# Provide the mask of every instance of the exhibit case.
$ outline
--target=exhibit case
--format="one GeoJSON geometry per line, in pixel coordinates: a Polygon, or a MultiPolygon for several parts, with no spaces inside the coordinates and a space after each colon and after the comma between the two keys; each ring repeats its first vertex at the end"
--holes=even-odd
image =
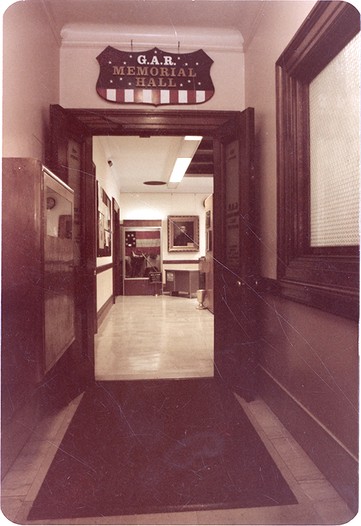
{"type": "Polygon", "coordinates": [[[73,191],[37,160],[24,158],[4,158],[3,163],[2,232],[3,239],[2,260],[2,381],[6,388],[6,395],[12,396],[15,403],[19,397],[26,397],[27,384],[35,384],[40,381],[62,355],[74,340],[74,304],[73,191]]]}
{"type": "Polygon", "coordinates": [[[161,276],[162,268],[161,245],[161,225],[160,221],[129,221],[124,222],[123,229],[123,241],[124,267],[123,271],[124,279],[124,295],[152,295],[161,293],[161,276]]]}
{"type": "MultiPolygon", "coordinates": [[[[39,406],[36,396],[44,380],[74,340],[74,327],[73,204],[73,191],[34,158],[4,158],[2,166],[2,364],[1,372],[2,384],[2,439],[3,443],[2,474],[6,471],[27,439],[38,418],[39,406]]],[[[51,384],[44,391],[45,395],[53,393],[51,384]]]]}

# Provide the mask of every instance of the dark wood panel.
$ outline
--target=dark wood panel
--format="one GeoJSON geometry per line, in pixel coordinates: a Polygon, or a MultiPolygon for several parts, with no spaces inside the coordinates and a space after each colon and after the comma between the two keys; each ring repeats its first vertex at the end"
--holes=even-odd
{"type": "Polygon", "coordinates": [[[162,221],[160,220],[123,220],[122,225],[122,226],[127,227],[131,226],[138,227],[161,227],[162,225],[162,221]]]}
{"type": "Polygon", "coordinates": [[[8,420],[31,396],[42,373],[44,341],[44,284],[43,261],[43,229],[41,209],[41,163],[32,159],[4,159],[2,176],[3,192],[2,224],[2,356],[3,422],[8,420]]]}
{"type": "Polygon", "coordinates": [[[154,284],[148,279],[132,279],[126,278],[128,279],[124,279],[124,295],[155,295],[154,284]]]}
{"type": "Polygon", "coordinates": [[[50,169],[74,190],[75,214],[75,224],[79,230],[75,240],[77,245],[74,269],[75,277],[75,288],[76,302],[75,307],[76,325],[76,343],[74,347],[74,358],[79,375],[79,382],[92,382],[94,378],[94,335],[96,331],[96,244],[97,226],[95,165],[92,161],[92,137],[87,127],[70,112],[57,105],[50,105],[50,134],[46,154],[47,162],[50,169]]]}
{"type": "Polygon", "coordinates": [[[280,280],[275,280],[268,278],[261,278],[259,281],[259,292],[265,293],[269,292],[288,299],[294,301],[330,312],[330,313],[357,321],[359,314],[359,308],[357,298],[358,295],[356,291],[350,291],[346,292],[343,290],[330,290],[326,287],[319,286],[308,283],[295,283],[284,279],[280,280]]]}
{"type": "Polygon", "coordinates": [[[260,368],[258,375],[260,390],[260,394],[272,410],[276,414],[283,424],[297,441],[328,480],[345,500],[352,510],[356,513],[358,508],[358,463],[354,456],[352,455],[335,440],[332,434],[328,433],[324,427],[307,413],[264,369],[260,368]]]}
{"type": "Polygon", "coordinates": [[[260,363],[290,394],[348,448],[356,454],[358,445],[358,324],[351,320],[300,304],[270,293],[260,293],[261,341],[260,363]]]}
{"type": "MultiPolygon", "coordinates": [[[[67,403],[79,393],[77,383],[73,383],[73,360],[69,360],[71,352],[67,345],[72,338],[69,302],[72,286],[71,256],[64,264],[58,251],[59,247],[54,239],[50,239],[47,248],[47,260],[44,256],[44,228],[45,224],[44,184],[42,164],[34,159],[9,159],[3,159],[2,181],[3,192],[2,229],[2,389],[2,475],[8,469],[36,426],[41,416],[45,415],[50,407],[52,411],[62,402],[67,403]],[[50,316],[47,320],[48,337],[57,345],[56,363],[44,377],[46,343],[45,332],[46,301],[57,309],[64,307],[64,297],[67,304],[61,316],[50,316]],[[67,321],[65,329],[59,321],[67,321]],[[67,366],[64,370],[61,364],[66,362],[67,366]],[[64,331],[58,339],[61,327],[64,331]]],[[[70,243],[69,239],[59,239],[59,243],[70,243]]]]}
{"type": "Polygon", "coordinates": [[[360,31],[360,15],[352,5],[345,2],[334,2],[324,1],[317,3],[289,45],[277,61],[276,71],[277,91],[277,134],[278,190],[277,222],[278,226],[278,262],[277,275],[280,282],[280,291],[288,298],[334,313],[354,319],[358,319],[359,259],[359,247],[324,247],[315,249],[310,246],[310,138],[309,125],[309,84],[313,79],[342,49],[360,31]]]}
{"type": "Polygon", "coordinates": [[[290,75],[303,78],[307,83],[317,76],[332,59],[338,54],[339,50],[347,44],[352,37],[356,35],[360,28],[360,17],[359,13],[355,7],[348,3],[339,1],[323,1],[317,3],[312,12],[308,17],[293,39],[292,43],[282,55],[282,60],[285,67],[290,75]]]}
{"type": "Polygon", "coordinates": [[[178,260],[163,260],[163,265],[175,265],[192,264],[197,265],[199,264],[199,260],[198,259],[192,260],[180,259],[176,259],[178,260]]]}
{"type": "Polygon", "coordinates": [[[113,271],[113,291],[114,301],[116,296],[123,294],[123,279],[122,256],[121,238],[120,215],[120,209],[119,205],[116,200],[112,197],[113,229],[112,241],[113,243],[113,262],[114,266],[113,271]]]}
{"type": "Polygon", "coordinates": [[[214,240],[213,231],[214,227],[213,220],[213,196],[209,196],[204,203],[206,215],[206,253],[204,262],[202,266],[205,274],[205,286],[206,292],[204,304],[213,314],[214,310],[214,269],[213,252],[214,240]]]}

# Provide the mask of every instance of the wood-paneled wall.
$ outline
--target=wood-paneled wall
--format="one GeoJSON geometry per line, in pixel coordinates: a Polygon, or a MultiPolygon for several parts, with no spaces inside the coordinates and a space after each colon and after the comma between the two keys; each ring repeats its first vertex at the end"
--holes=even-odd
{"type": "Polygon", "coordinates": [[[355,509],[357,498],[358,407],[358,327],[356,322],[282,298],[270,292],[261,296],[259,315],[262,329],[258,387],[261,395],[347,502],[355,509]]]}

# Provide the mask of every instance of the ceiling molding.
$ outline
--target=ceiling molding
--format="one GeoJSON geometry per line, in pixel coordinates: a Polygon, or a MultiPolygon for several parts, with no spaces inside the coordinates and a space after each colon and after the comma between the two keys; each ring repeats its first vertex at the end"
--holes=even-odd
{"type": "Polygon", "coordinates": [[[204,48],[215,51],[221,51],[225,50],[243,52],[243,37],[240,31],[236,29],[218,28],[219,29],[201,27],[195,28],[177,28],[176,37],[173,30],[166,26],[154,26],[150,27],[89,24],[66,24],[61,31],[61,37],[62,47],[83,47],[96,48],[109,45],[121,47],[130,51],[132,45],[135,52],[155,46],[181,52],[204,48]]]}
{"type": "Polygon", "coordinates": [[[267,0],[261,0],[262,3],[258,6],[258,9],[255,17],[252,22],[247,38],[244,42],[243,47],[243,51],[246,52],[253,39],[255,35],[256,34],[261,22],[263,19],[265,12],[265,1],[267,0]]]}

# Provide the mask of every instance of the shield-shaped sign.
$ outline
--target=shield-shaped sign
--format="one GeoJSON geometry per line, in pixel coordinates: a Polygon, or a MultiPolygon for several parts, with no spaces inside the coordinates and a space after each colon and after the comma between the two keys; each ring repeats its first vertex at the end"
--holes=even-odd
{"type": "Polygon", "coordinates": [[[210,68],[213,61],[202,49],[191,53],[168,53],[156,48],[143,52],[124,52],[109,46],[97,57],[100,67],[100,72],[96,87],[97,93],[107,101],[124,104],[151,104],[156,106],[166,104],[197,104],[204,103],[214,95],[214,87],[210,75],[210,68]]]}

